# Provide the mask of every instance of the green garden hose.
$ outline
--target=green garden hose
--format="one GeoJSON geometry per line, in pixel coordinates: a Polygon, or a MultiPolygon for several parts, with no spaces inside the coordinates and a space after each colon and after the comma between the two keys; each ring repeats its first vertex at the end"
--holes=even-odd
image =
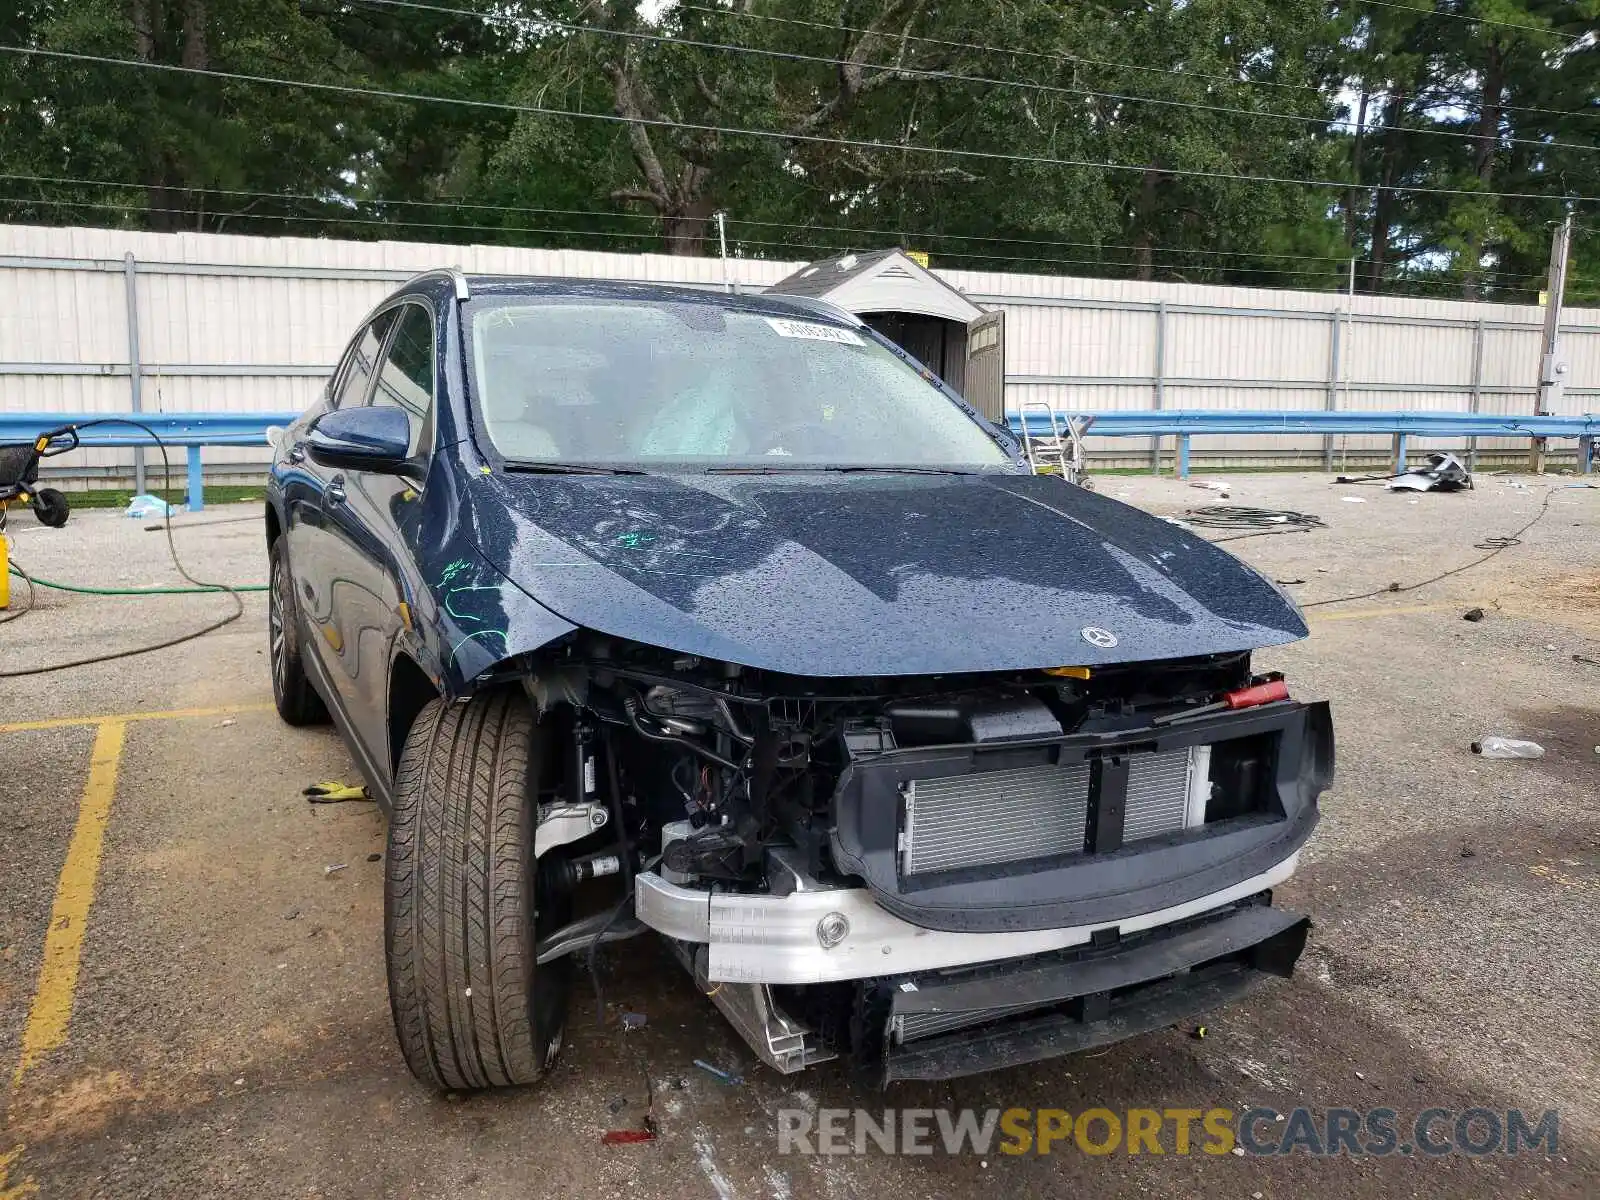
{"type": "MultiPolygon", "coordinates": [[[[112,596],[149,596],[195,594],[210,594],[222,592],[265,592],[269,585],[247,585],[192,587],[110,588],[68,584],[49,580],[33,574],[31,581],[38,586],[73,593],[112,596]]],[[[28,578],[16,566],[8,564],[10,574],[19,578],[28,578]]]]}

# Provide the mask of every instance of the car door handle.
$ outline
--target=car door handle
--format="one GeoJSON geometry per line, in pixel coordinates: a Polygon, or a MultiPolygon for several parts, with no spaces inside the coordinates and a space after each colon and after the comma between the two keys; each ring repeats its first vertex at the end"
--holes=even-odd
{"type": "Polygon", "coordinates": [[[344,503],[347,499],[343,476],[336,476],[328,484],[324,493],[325,498],[329,504],[339,505],[344,503]]]}
{"type": "Polygon", "coordinates": [[[295,464],[300,464],[304,462],[306,458],[306,453],[303,443],[296,443],[288,450],[288,459],[295,464]]]}

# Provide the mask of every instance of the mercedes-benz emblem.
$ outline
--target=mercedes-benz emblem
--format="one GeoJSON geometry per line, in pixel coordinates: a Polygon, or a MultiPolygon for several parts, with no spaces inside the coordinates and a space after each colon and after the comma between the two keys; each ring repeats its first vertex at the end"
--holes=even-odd
{"type": "Polygon", "coordinates": [[[1085,641],[1099,648],[1107,649],[1118,645],[1118,637],[1110,631],[1096,626],[1085,626],[1079,632],[1085,641]]]}

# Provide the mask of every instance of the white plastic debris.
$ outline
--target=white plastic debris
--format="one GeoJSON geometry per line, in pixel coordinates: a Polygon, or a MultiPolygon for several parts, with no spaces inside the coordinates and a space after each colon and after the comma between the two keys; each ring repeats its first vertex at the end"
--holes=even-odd
{"type": "Polygon", "coordinates": [[[1486,758],[1501,759],[1541,759],[1545,752],[1540,744],[1528,740],[1511,738],[1498,735],[1489,735],[1471,744],[1472,751],[1486,758]]]}
{"type": "Polygon", "coordinates": [[[139,494],[132,498],[124,514],[128,518],[166,517],[176,514],[181,510],[150,494],[139,494]]]}
{"type": "Polygon", "coordinates": [[[1351,503],[1366,503],[1365,497],[1347,496],[1340,497],[1344,502],[1351,503]]]}

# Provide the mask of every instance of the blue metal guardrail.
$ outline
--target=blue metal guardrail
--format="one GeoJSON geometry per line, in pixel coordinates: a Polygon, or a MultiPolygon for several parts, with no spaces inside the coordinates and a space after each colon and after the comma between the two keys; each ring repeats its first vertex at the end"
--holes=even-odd
{"type": "MultiPolygon", "coordinates": [[[[1286,435],[1389,434],[1395,438],[1395,471],[1405,470],[1407,436],[1440,437],[1526,436],[1533,438],[1578,438],[1580,467],[1585,474],[1591,472],[1594,438],[1600,435],[1600,413],[1573,417],[1400,411],[1387,412],[1247,410],[1134,410],[1091,413],[1061,411],[1060,416],[1093,416],[1092,436],[1176,436],[1178,476],[1189,475],[1190,437],[1197,435],[1286,435]]],[[[186,448],[187,501],[192,512],[203,508],[202,447],[209,445],[264,445],[267,426],[288,424],[300,414],[292,412],[212,413],[31,413],[0,413],[0,442],[30,441],[42,432],[70,424],[89,425],[79,433],[85,447],[154,446],[157,441],[131,424],[87,424],[121,417],[147,425],[165,445],[186,448]]],[[[1049,420],[1041,411],[1026,415],[1030,434],[1049,435],[1049,420]]],[[[1006,417],[1014,432],[1022,432],[1022,417],[1013,412],[1006,417]]]]}
{"type": "Polygon", "coordinates": [[[67,413],[33,412],[29,413],[0,413],[0,442],[31,441],[41,433],[67,425],[88,425],[79,434],[84,447],[157,446],[157,440],[134,425],[117,423],[88,424],[115,418],[138,422],[149,427],[165,446],[186,448],[187,503],[191,511],[203,509],[203,477],[201,451],[204,446],[265,446],[268,425],[287,425],[300,414],[293,412],[271,413],[256,412],[178,413],[67,413]]]}
{"type": "MultiPolygon", "coordinates": [[[[1509,436],[1578,438],[1580,467],[1586,475],[1592,468],[1594,438],[1600,434],[1600,413],[1569,417],[1559,416],[1407,411],[1372,411],[1192,410],[1142,410],[1078,413],[1060,410],[1057,417],[1090,416],[1094,419],[1087,433],[1096,436],[1177,436],[1177,473],[1181,478],[1189,475],[1190,438],[1195,435],[1392,434],[1396,474],[1405,471],[1407,437],[1500,437],[1509,436]]],[[[1034,436],[1051,435],[1050,419],[1041,411],[1029,411],[1026,416],[1028,432],[1034,436]]],[[[1006,414],[1011,430],[1021,435],[1024,418],[1014,412],[1006,414]]]]}

